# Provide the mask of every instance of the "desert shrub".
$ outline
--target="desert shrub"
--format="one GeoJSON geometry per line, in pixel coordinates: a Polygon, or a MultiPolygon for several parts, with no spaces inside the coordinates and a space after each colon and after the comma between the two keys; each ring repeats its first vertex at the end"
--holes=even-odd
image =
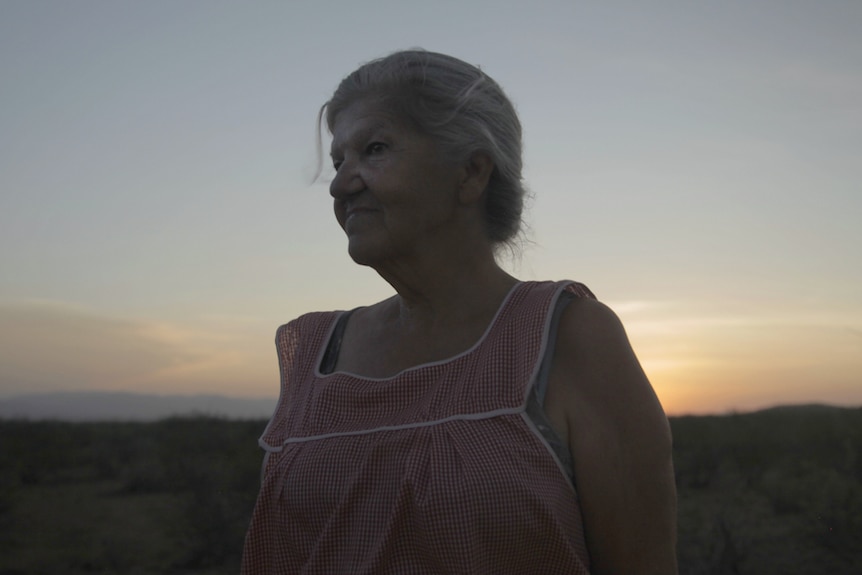
{"type": "Polygon", "coordinates": [[[671,419],[675,440],[674,456],[679,494],[680,573],[799,574],[851,574],[862,572],[862,485],[859,474],[859,447],[862,443],[862,410],[809,407],[772,409],[757,413],[671,419]]]}
{"type": "MultiPolygon", "coordinates": [[[[85,572],[186,572],[237,573],[244,535],[257,493],[262,452],[255,444],[266,423],[190,416],[151,423],[86,423],[0,421],[0,572],[80,573],[85,572]],[[22,538],[12,519],[26,517],[34,533],[51,533],[58,525],[53,501],[62,502],[67,529],[83,541],[73,564],[61,562],[30,536],[22,538]],[[54,493],[42,526],[39,511],[21,507],[26,500],[35,506],[43,493],[54,493]],[[126,527],[118,529],[100,523],[101,516],[126,527]],[[19,548],[31,539],[35,550],[19,553],[19,548]],[[40,560],[38,568],[24,562],[25,555],[40,560]]],[[[781,408],[750,414],[671,418],[679,501],[679,552],[680,574],[862,574],[862,409],[781,408]]]]}

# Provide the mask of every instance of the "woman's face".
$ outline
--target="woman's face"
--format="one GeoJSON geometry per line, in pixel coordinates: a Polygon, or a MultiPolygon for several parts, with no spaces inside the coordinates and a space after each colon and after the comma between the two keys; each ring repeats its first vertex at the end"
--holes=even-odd
{"type": "Polygon", "coordinates": [[[423,251],[432,250],[451,234],[458,202],[458,189],[461,173],[457,165],[445,161],[432,140],[410,128],[371,102],[359,101],[344,109],[335,117],[331,154],[336,174],[330,185],[336,218],[348,237],[350,255],[358,263],[375,267],[390,261],[421,256],[423,251]]]}

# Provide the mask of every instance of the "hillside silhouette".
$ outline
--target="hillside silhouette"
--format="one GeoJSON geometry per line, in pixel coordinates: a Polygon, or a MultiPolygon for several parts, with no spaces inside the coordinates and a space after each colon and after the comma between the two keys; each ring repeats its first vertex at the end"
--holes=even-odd
{"type": "Polygon", "coordinates": [[[70,421],[75,422],[102,421],[155,421],[169,417],[192,416],[207,416],[246,419],[270,417],[275,407],[276,397],[262,399],[229,397],[211,394],[185,395],[164,395],[98,391],[84,392],[78,391],[20,395],[0,400],[0,418],[70,421]]]}

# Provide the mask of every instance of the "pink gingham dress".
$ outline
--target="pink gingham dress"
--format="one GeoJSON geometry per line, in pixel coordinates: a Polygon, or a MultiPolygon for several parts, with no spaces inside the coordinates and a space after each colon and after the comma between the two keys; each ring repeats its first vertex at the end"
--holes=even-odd
{"type": "Polygon", "coordinates": [[[368,378],[343,372],[321,375],[319,367],[340,312],[309,313],[279,328],[276,339],[281,371],[281,395],[273,417],[259,441],[265,453],[261,489],[245,541],[242,574],[267,574],[587,574],[589,562],[577,494],[553,452],[525,412],[526,400],[546,347],[551,310],[563,289],[583,297],[592,297],[587,287],[571,282],[526,282],[515,285],[482,338],[470,349],[450,359],[416,366],[389,378],[368,378]]]}

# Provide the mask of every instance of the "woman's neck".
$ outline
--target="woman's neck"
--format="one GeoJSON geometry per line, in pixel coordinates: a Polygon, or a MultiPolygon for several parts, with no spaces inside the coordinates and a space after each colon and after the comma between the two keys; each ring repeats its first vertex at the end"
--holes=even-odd
{"type": "Polygon", "coordinates": [[[420,267],[412,266],[392,267],[378,272],[397,292],[396,296],[387,301],[386,320],[399,323],[406,330],[432,331],[438,328],[457,324],[477,318],[492,317],[505,297],[518,280],[502,269],[492,257],[475,261],[451,261],[442,265],[420,267]]]}

